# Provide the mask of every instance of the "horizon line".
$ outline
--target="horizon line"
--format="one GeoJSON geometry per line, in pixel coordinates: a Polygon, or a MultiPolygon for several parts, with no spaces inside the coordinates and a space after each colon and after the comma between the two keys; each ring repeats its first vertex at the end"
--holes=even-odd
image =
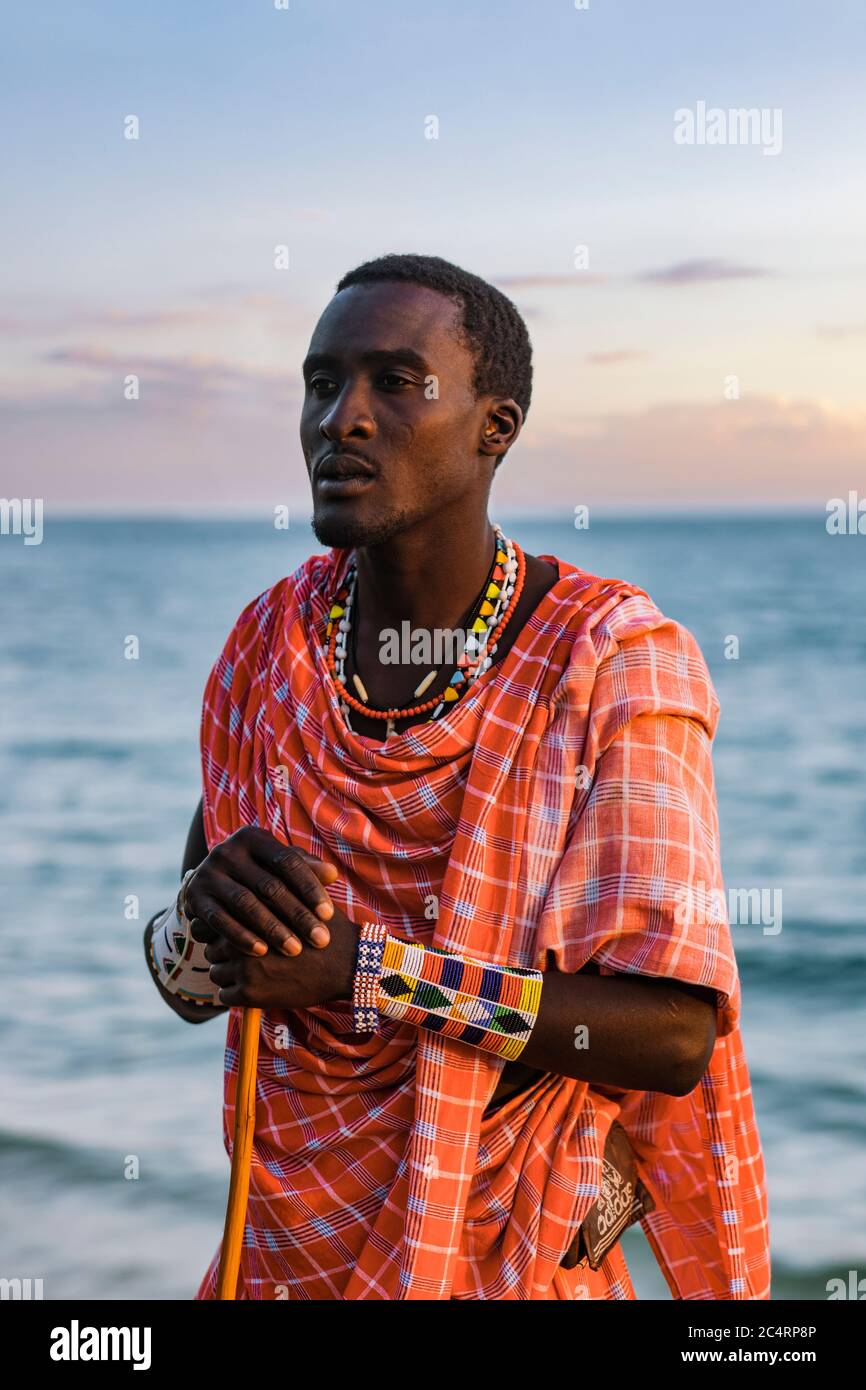
{"type": "MultiPolygon", "coordinates": [[[[780,518],[826,516],[826,505],[816,503],[770,504],[766,503],[745,504],[725,503],[671,505],[667,504],[589,504],[590,515],[604,520],[653,518],[657,519],[695,517],[708,518],[735,517],[780,518]]],[[[193,522],[229,523],[274,521],[269,509],[209,510],[179,509],[168,512],[131,509],[98,511],[69,508],[50,512],[51,520],[63,522],[94,522],[131,521],[177,524],[193,522]]],[[[503,521],[562,525],[578,531],[588,530],[592,527],[572,527],[573,511],[566,508],[562,512],[491,509],[496,514],[495,518],[503,521]]]]}

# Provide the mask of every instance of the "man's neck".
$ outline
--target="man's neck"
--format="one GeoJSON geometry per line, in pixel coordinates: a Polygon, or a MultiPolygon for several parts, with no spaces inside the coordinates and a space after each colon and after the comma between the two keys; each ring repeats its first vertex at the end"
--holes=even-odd
{"type": "Polygon", "coordinates": [[[425,532],[420,529],[405,533],[380,546],[356,550],[358,572],[357,593],[361,625],[358,634],[363,649],[369,641],[379,646],[378,633],[385,628],[398,628],[402,620],[408,620],[412,629],[454,628],[478,595],[493,561],[495,533],[486,514],[470,520],[464,517],[459,525],[425,532]]]}

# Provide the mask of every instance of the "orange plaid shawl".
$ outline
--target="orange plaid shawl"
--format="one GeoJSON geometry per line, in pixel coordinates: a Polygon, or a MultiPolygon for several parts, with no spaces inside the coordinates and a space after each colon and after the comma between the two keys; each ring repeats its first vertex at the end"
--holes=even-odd
{"type": "MultiPolygon", "coordinates": [[[[576,1229],[599,1193],[604,1139],[615,1117],[625,1126],[657,1208],[642,1223],[675,1298],[688,1299],[769,1298],[769,1256],[764,1166],[738,1024],[739,986],[729,927],[713,907],[721,882],[710,748],[719,708],[702,655],[688,631],[662,615],[642,591],[619,581],[598,579],[548,555],[560,575],[504,658],[446,716],[380,743],[347,730],[321,646],[328,600],[345,571],[347,550],[315,555],[248,605],[240,615],[206,684],[201,728],[205,832],[209,847],[250,823],[342,866],[331,894],[352,920],[375,917],[395,934],[498,963],[575,971],[592,958],[603,971],[679,978],[717,990],[719,1035],[710,1066],[688,1097],[618,1090],[550,1074],[485,1117],[504,1062],[466,1045],[389,1018],[372,1038],[353,1035],[348,1004],[263,1015],[251,1184],[238,1297],[310,1299],[627,1299],[636,1296],[618,1245],[597,1272],[559,1267],[576,1229]]],[[[240,1010],[230,1010],[226,1046],[224,1137],[230,1151],[240,1010]]],[[[214,1298],[218,1251],[196,1296],[214,1298]]]]}

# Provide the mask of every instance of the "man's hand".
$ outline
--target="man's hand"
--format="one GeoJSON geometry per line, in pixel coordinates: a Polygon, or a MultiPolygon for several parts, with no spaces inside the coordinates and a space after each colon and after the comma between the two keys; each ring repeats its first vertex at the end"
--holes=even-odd
{"type": "Polygon", "coordinates": [[[290,956],[298,956],[305,944],[321,950],[329,945],[330,933],[324,922],[332,922],[336,909],[323,885],[334,881],[339,872],[336,865],[317,859],[298,847],[287,845],[260,827],[244,827],[215,847],[200,864],[186,888],[185,902],[191,921],[191,934],[196,941],[209,943],[222,939],[244,956],[264,957],[270,950],[290,956]]]}
{"type": "Polygon", "coordinates": [[[228,940],[218,939],[206,946],[205,955],[211,964],[210,979],[220,986],[220,1001],[222,1005],[287,1010],[321,1005],[336,999],[351,999],[359,928],[347,918],[338,907],[329,921],[331,940],[327,948],[318,950],[305,946],[292,959],[276,951],[257,957],[241,951],[228,940]]]}

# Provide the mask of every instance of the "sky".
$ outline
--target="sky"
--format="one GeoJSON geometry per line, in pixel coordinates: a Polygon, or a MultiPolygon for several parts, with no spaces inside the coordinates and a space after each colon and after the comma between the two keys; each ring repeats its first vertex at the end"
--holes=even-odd
{"type": "Polygon", "coordinates": [[[866,15],[861,0],[731,0],[723,5],[637,0],[490,0],[485,4],[331,0],[187,0],[134,6],[45,2],[6,13],[2,91],[6,206],[0,238],[0,493],[43,498],[46,514],[260,515],[278,506],[307,506],[310,494],[298,437],[302,360],[317,319],[343,272],[387,251],[439,254],[499,285],[524,315],[534,345],[534,395],[521,438],[497,474],[493,500],[503,511],[556,512],[579,505],[654,509],[816,507],[866,485],[866,180],[864,174],[866,15]],[[726,113],[741,108],[764,113],[747,138],[726,113]],[[124,398],[127,376],[139,378],[139,399],[124,398]],[[288,268],[276,267],[274,247],[288,247],[288,268]]]}

